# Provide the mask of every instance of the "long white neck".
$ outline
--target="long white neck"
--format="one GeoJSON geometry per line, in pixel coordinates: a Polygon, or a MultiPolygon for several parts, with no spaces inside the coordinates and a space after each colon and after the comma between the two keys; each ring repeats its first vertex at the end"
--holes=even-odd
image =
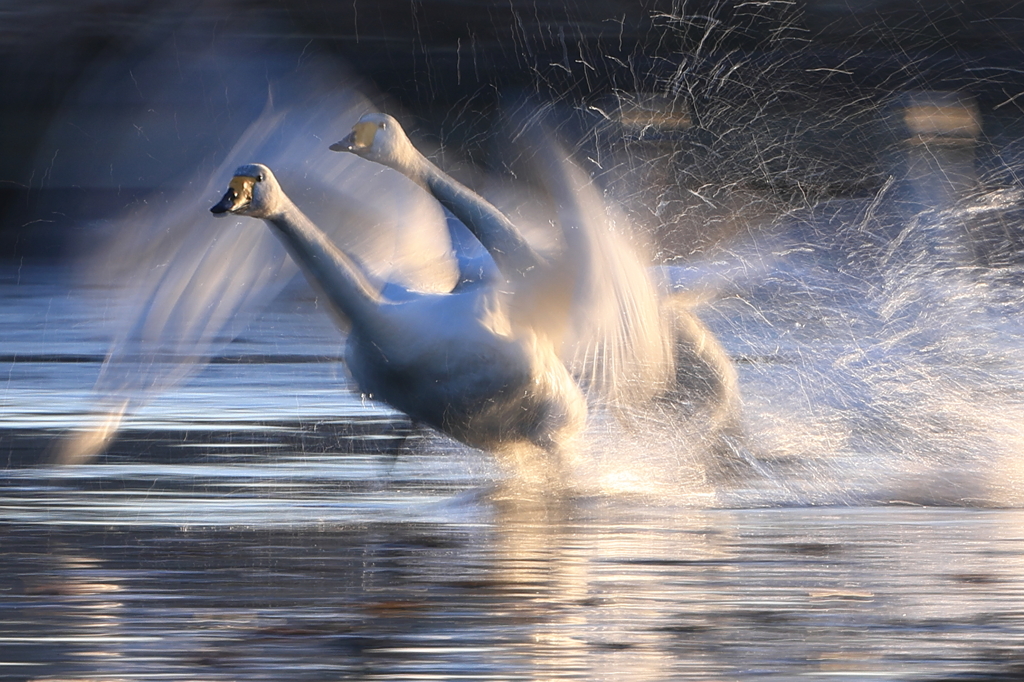
{"type": "Polygon", "coordinates": [[[491,255],[503,275],[510,280],[520,279],[535,268],[544,264],[544,260],[528,243],[509,219],[490,203],[445,173],[419,152],[404,160],[404,167],[395,167],[402,173],[425,186],[436,199],[466,225],[491,255]]]}
{"type": "Polygon", "coordinates": [[[292,257],[299,264],[310,283],[324,293],[333,307],[351,320],[355,328],[370,331],[381,326],[380,306],[383,300],[379,292],[356,262],[333,244],[321,230],[299,209],[288,198],[282,198],[281,210],[264,219],[282,241],[292,257]]]}

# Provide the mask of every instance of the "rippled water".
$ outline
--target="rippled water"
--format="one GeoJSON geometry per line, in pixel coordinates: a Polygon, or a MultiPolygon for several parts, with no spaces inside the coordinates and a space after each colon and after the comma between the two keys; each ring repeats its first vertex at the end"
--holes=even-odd
{"type": "Polygon", "coordinates": [[[1021,512],[905,509],[692,510],[581,502],[560,507],[484,505],[421,481],[398,480],[386,491],[368,491],[348,480],[304,487],[300,481],[259,484],[266,471],[182,470],[141,467],[129,477],[119,467],[102,482],[117,490],[95,489],[96,477],[66,488],[55,480],[11,483],[3,514],[22,518],[3,527],[1,650],[6,672],[32,679],[626,679],[634,680],[807,678],[938,679],[981,673],[1015,680],[1024,626],[1021,512]],[[23,515],[26,495],[50,514],[23,515]],[[164,479],[147,498],[143,480],[164,479]]]}
{"type": "MultiPolygon", "coordinates": [[[[1024,671],[1024,511],[903,506],[729,508],[727,496],[711,509],[686,496],[610,495],[565,499],[531,499],[505,487],[491,459],[411,428],[401,417],[344,391],[336,331],[307,301],[284,298],[189,383],[146,404],[103,459],[88,465],[60,468],[46,464],[57,437],[90,420],[91,388],[106,346],[101,313],[58,270],[23,268],[3,271],[3,363],[0,378],[0,457],[8,463],[0,480],[0,677],[29,680],[220,679],[726,680],[856,678],[874,680],[1019,679],[1024,671]]],[[[749,356],[747,379],[787,372],[785,359],[749,356]]]]}

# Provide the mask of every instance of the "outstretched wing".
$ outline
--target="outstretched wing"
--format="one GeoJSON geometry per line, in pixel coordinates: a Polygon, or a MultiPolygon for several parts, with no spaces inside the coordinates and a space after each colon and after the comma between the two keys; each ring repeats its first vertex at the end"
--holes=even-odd
{"type": "Polygon", "coordinates": [[[592,399],[622,405],[644,401],[664,392],[671,382],[674,371],[673,341],[660,307],[658,290],[650,274],[644,249],[622,215],[616,214],[604,200],[598,187],[547,133],[535,128],[531,135],[532,164],[538,177],[537,185],[546,188],[560,229],[563,248],[551,257],[553,271],[571,273],[571,297],[561,349],[563,359],[585,388],[592,399]]]}
{"type": "MultiPolygon", "coordinates": [[[[206,209],[236,166],[256,160],[271,166],[294,201],[339,244],[366,264],[377,279],[427,291],[448,291],[456,284],[457,272],[442,211],[405,179],[353,169],[355,158],[330,153],[325,143],[371,107],[353,79],[335,67],[310,62],[295,70],[296,56],[279,52],[250,37],[185,48],[178,34],[176,49],[155,49],[149,57],[129,65],[119,61],[100,71],[55,123],[40,155],[52,148],[92,150],[56,158],[51,181],[107,196],[133,181],[137,207],[107,225],[108,238],[86,266],[94,290],[113,297],[113,343],[96,386],[98,407],[119,415],[189,375],[234,338],[258,312],[293,280],[298,271],[268,229],[248,219],[213,220],[206,209]],[[142,95],[138,109],[122,119],[105,120],[96,113],[102,99],[120,92],[127,98],[142,95]],[[225,73],[225,51],[235,58],[225,73]],[[268,70],[282,76],[270,82],[268,99],[268,70]],[[145,166],[141,160],[166,160],[145,166]]],[[[85,458],[98,447],[94,433],[89,447],[70,446],[69,460],[85,458]]],[[[104,421],[113,434],[117,419],[104,421]]]]}

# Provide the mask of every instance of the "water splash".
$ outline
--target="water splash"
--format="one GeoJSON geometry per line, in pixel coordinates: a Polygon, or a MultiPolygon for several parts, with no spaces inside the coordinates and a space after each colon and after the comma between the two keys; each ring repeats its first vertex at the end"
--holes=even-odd
{"type": "Polygon", "coordinates": [[[740,282],[713,308],[730,346],[740,352],[746,431],[771,477],[736,491],[736,504],[790,501],[802,504],[906,503],[911,504],[1018,505],[1022,404],[1020,392],[1021,343],[1019,273],[1013,269],[993,270],[935,259],[936,238],[949,238],[948,227],[966,219],[996,216],[1015,206],[989,194],[965,199],[953,208],[901,216],[902,241],[873,241],[885,226],[871,223],[869,204],[850,204],[823,220],[824,209],[800,230],[764,238],[732,255],[747,262],[758,253],[770,254],[771,272],[740,282]],[[807,226],[829,231],[831,237],[808,240],[807,226]]]}
{"type": "MultiPolygon", "coordinates": [[[[473,183],[552,251],[583,246],[586,285],[575,292],[565,338],[567,360],[592,392],[594,413],[574,467],[580,493],[634,493],[700,505],[909,503],[913,504],[1019,505],[1022,407],[1019,266],[987,268],[972,253],[972,235],[1001,220],[1017,230],[1020,197],[1012,190],[907,196],[905,177],[886,180],[866,199],[826,200],[828,191],[801,179],[799,166],[742,168],[732,143],[746,135],[753,146],[773,140],[771,108],[762,101],[747,123],[728,109],[750,91],[771,92],[771,73],[752,76],[751,65],[730,66],[708,52],[672,76],[656,99],[621,95],[618,119],[602,109],[609,124],[630,128],[613,149],[608,130],[591,131],[602,162],[626,160],[594,182],[567,159],[587,156],[585,145],[538,162],[522,183],[502,186],[472,168],[473,183]],[[712,356],[719,346],[737,363],[742,405],[731,388],[712,403],[722,410],[694,410],[683,394],[665,399],[681,361],[665,330],[667,311],[681,316],[706,336],[712,356]],[[722,133],[712,149],[724,162],[717,187],[679,181],[675,151],[659,157],[649,142],[693,124],[722,133]],[[802,198],[787,203],[743,184],[752,177],[793,188],[802,198]],[[551,222],[584,225],[590,242],[560,243],[551,222]],[[674,263],[652,273],[648,252],[674,263]],[[689,239],[706,228],[716,240],[689,239]]],[[[166,208],[146,207],[122,222],[113,249],[98,270],[110,278],[133,282],[134,292],[117,304],[118,317],[136,322],[120,332],[99,386],[102,394],[114,394],[110,420],[86,438],[115,432],[120,412],[177,383],[236,336],[248,317],[287,287],[294,273],[266,229],[220,223],[211,228],[202,209],[219,194],[225,177],[240,161],[261,160],[275,169],[299,204],[325,229],[344,223],[334,235],[381,277],[443,292],[456,276],[444,216],[412,186],[384,171],[371,175],[350,168],[351,159],[323,151],[370,105],[347,74],[309,62],[298,73],[273,85],[267,106],[265,74],[241,68],[235,76],[249,90],[248,114],[220,128],[223,139],[242,138],[204,156],[182,190],[167,191],[166,208]]],[[[858,102],[821,123],[821,128],[851,127],[869,143],[876,135],[877,105],[858,102]]],[[[924,146],[927,174],[949,182],[940,154],[924,146]]],[[[769,148],[752,157],[791,160],[791,149],[769,148]]],[[[221,63],[222,55],[198,53],[195,70],[221,63]]],[[[733,387],[726,362],[720,385],[733,387]]],[[[521,149],[539,148],[520,134],[521,149]]]]}

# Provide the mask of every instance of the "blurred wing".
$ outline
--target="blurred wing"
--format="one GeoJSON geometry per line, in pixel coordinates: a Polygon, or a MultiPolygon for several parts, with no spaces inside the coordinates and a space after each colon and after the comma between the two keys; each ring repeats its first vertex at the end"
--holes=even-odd
{"type": "MultiPolygon", "coordinates": [[[[298,270],[267,227],[250,218],[213,219],[208,210],[221,194],[235,167],[255,160],[271,167],[292,199],[341,246],[368,265],[375,276],[412,288],[433,291],[451,290],[458,276],[443,215],[424,193],[396,174],[376,172],[357,157],[329,152],[324,140],[335,139],[372,106],[354,89],[345,89],[346,78],[335,68],[311,64],[284,79],[261,114],[241,128],[254,97],[266,98],[266,55],[249,42],[243,47],[254,59],[238,61],[232,80],[252,87],[224,116],[207,119],[225,138],[244,130],[213,168],[208,148],[191,148],[192,176],[162,177],[140,207],[111,224],[110,240],[89,266],[93,280],[116,291],[114,341],[96,386],[99,401],[114,415],[125,414],[155,391],[164,390],[188,376],[231,340],[292,280],[298,270]]],[[[99,150],[55,171],[61,182],[90,189],[108,181],[100,169],[130,152],[178,158],[191,141],[209,141],[209,133],[156,147],[145,145],[136,128],[112,119],[102,133],[109,140],[106,152],[99,150]]],[[[211,47],[186,60],[183,52],[156,51],[149,68],[167,70],[167,53],[180,60],[187,77],[166,81],[163,89],[152,94],[152,102],[188,103],[198,83],[208,82],[219,63],[211,47]]],[[[57,145],[82,112],[91,116],[93,109],[85,103],[80,110],[73,108],[57,123],[49,144],[57,145]]],[[[145,64],[136,66],[131,81],[146,70],[145,64]]],[[[150,128],[149,140],[167,138],[150,128]]],[[[103,422],[112,436],[117,420],[103,422]]],[[[109,90],[109,76],[96,82],[109,90]]],[[[96,449],[69,446],[69,452],[96,449]]],[[[68,455],[78,461],[89,454],[68,455]]]]}
{"type": "Polygon", "coordinates": [[[625,219],[612,213],[592,181],[552,140],[537,145],[536,159],[542,180],[555,205],[565,247],[556,258],[555,270],[573,273],[572,294],[567,330],[562,345],[562,357],[593,398],[621,406],[646,400],[665,391],[674,372],[673,343],[661,314],[657,289],[648,271],[642,248],[623,230],[625,219]]]}

